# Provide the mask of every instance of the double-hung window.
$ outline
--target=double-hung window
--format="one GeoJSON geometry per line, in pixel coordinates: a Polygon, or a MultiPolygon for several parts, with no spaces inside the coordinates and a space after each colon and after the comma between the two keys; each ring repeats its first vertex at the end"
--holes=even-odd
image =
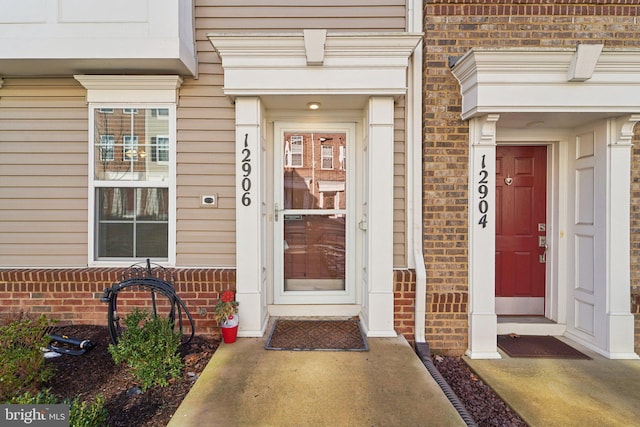
{"type": "Polygon", "coordinates": [[[125,263],[136,262],[149,258],[154,262],[175,264],[175,215],[176,90],[181,80],[176,76],[149,76],[148,90],[144,79],[139,80],[140,87],[132,90],[124,81],[128,76],[75,76],[88,89],[90,130],[90,186],[89,190],[90,208],[90,262],[99,264],[105,262],[125,263]],[[158,90],[158,80],[168,85],[168,90],[158,90]],[[113,92],[105,92],[104,87],[113,84],[113,92]]]}

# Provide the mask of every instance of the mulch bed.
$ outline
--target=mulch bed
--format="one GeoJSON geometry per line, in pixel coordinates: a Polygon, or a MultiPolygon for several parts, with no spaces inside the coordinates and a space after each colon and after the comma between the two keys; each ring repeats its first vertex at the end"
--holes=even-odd
{"type": "Polygon", "coordinates": [[[435,355],[433,359],[434,364],[459,399],[464,405],[468,413],[480,427],[527,427],[526,423],[485,383],[475,375],[465,362],[459,357],[435,355]]]}
{"type": "Polygon", "coordinates": [[[109,413],[108,424],[113,427],[128,426],[164,427],[168,422],[218,347],[219,342],[210,338],[196,335],[190,343],[182,346],[181,352],[185,365],[182,378],[172,379],[168,387],[153,387],[144,393],[136,394],[138,385],[133,377],[121,366],[115,365],[108,350],[110,340],[107,328],[102,326],[75,325],[56,328],[52,333],[90,340],[97,345],[82,356],[63,355],[46,361],[56,367],[56,374],[49,385],[53,394],[61,399],[79,397],[83,400],[92,401],[100,393],[106,400],[106,407],[109,413]]]}

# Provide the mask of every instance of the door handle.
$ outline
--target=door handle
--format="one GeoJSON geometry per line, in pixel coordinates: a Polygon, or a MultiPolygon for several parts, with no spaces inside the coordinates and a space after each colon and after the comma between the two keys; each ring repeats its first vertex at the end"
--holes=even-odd
{"type": "Polygon", "coordinates": [[[546,263],[546,257],[548,246],[549,245],[545,243],[543,247],[544,247],[544,251],[543,254],[539,255],[539,263],[546,263]]]}
{"type": "Polygon", "coordinates": [[[274,214],[275,222],[278,222],[279,218],[279,214],[285,209],[279,209],[279,205],[280,204],[276,203],[274,209],[274,214]]]}

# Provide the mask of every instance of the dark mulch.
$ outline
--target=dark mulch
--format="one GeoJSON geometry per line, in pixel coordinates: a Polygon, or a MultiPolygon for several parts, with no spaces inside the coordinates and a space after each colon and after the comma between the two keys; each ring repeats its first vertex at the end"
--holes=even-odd
{"type": "Polygon", "coordinates": [[[108,350],[110,340],[107,328],[102,326],[75,325],[56,328],[53,333],[91,340],[96,346],[81,356],[64,355],[46,361],[56,367],[56,374],[50,385],[51,390],[59,399],[79,397],[83,400],[91,401],[100,393],[106,400],[106,407],[109,413],[108,422],[111,427],[126,426],[137,426],[156,427],[166,426],[172,416],[218,347],[219,342],[210,338],[196,335],[190,343],[182,346],[181,352],[185,365],[182,378],[172,379],[168,387],[155,387],[140,394],[132,393],[138,385],[132,376],[121,366],[115,365],[108,350]]]}
{"type": "Polygon", "coordinates": [[[489,386],[476,376],[461,358],[457,357],[435,355],[433,359],[434,364],[438,370],[464,405],[467,411],[479,426],[512,427],[524,427],[528,426],[489,386]]]}

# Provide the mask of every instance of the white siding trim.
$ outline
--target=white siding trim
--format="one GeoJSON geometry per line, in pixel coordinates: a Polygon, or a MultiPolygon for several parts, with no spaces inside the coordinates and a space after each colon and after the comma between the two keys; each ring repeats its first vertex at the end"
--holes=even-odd
{"type": "MultiPolygon", "coordinates": [[[[169,209],[168,252],[168,259],[164,264],[174,266],[176,261],[176,224],[177,220],[176,193],[176,154],[177,128],[176,107],[178,96],[177,91],[183,80],[178,76],[79,76],[74,76],[87,90],[87,96],[89,112],[88,140],[89,148],[88,162],[89,166],[88,189],[88,266],[112,266],[130,265],[132,261],[112,261],[96,260],[95,245],[96,232],[95,227],[95,191],[96,187],[94,177],[95,157],[94,148],[94,113],[96,108],[130,108],[134,106],[138,108],[169,108],[169,116],[174,119],[169,121],[169,139],[174,142],[169,146],[169,181],[168,185],[170,205],[169,209]]],[[[140,182],[131,184],[123,182],[121,186],[140,186],[140,182]]]]}

